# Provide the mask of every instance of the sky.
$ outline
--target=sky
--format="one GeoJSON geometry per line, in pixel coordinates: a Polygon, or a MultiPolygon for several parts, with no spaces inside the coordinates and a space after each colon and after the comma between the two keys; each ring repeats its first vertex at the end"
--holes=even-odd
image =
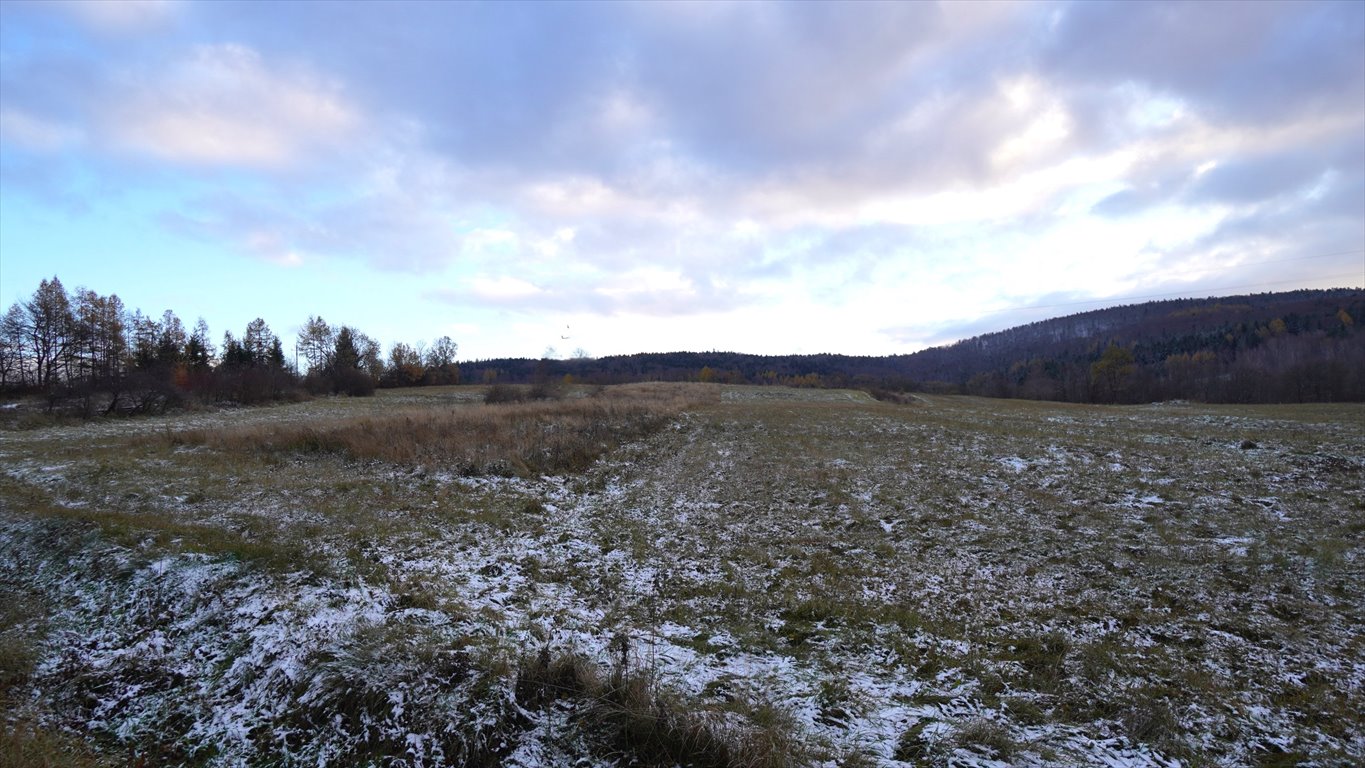
{"type": "Polygon", "coordinates": [[[464,359],[722,350],[762,354],[899,354],[1052,316],[1158,298],[1365,285],[1365,2],[1211,3],[786,3],[94,2],[0,0],[0,305],[27,299],[45,277],[111,295],[153,316],[170,308],[189,326],[203,316],[216,339],[261,316],[289,347],[309,316],[353,326],[388,346],[451,336],[464,359]]]}

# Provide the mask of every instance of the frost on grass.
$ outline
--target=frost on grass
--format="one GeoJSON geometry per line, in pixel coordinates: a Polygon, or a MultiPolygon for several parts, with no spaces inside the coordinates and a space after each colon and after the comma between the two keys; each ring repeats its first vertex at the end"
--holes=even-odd
{"type": "Polygon", "coordinates": [[[1349,764],[1365,760],[1359,713],[1365,706],[1360,583],[1365,583],[1365,443],[1359,406],[1095,408],[928,397],[913,409],[877,404],[854,395],[735,388],[658,433],[612,451],[581,476],[472,478],[439,465],[407,466],[323,456],[239,457],[139,443],[137,460],[120,460],[127,442],[101,432],[109,452],[68,449],[50,433],[0,437],[5,459],[3,585],[13,593],[41,594],[50,616],[22,702],[46,721],[174,763],[341,762],[389,756],[400,764],[608,765],[661,759],[670,732],[730,739],[730,764],[1115,766],[1349,764]]]}
{"type": "Polygon", "coordinates": [[[498,751],[512,702],[504,685],[481,672],[448,618],[435,612],[399,608],[393,594],[372,585],[321,582],[303,573],[266,574],[233,561],[191,554],[157,557],[98,541],[85,526],[65,521],[21,522],[9,518],[4,526],[3,583],[41,589],[48,606],[52,650],[35,670],[30,705],[44,709],[55,723],[111,738],[152,759],[168,763],[244,764],[269,754],[301,764],[328,765],[382,755],[397,765],[466,764],[498,751]],[[85,538],[89,544],[62,560],[42,558],[44,539],[85,538]]]}

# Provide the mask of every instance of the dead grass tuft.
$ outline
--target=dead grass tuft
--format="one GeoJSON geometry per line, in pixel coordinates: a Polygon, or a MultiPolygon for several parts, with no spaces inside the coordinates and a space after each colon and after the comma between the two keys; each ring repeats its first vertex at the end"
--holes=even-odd
{"type": "Polygon", "coordinates": [[[978,718],[967,722],[960,727],[954,737],[955,742],[963,748],[984,753],[989,757],[1009,762],[1020,748],[1006,726],[998,722],[982,718],[978,718]]]}
{"type": "Polygon", "coordinates": [[[518,670],[515,688],[518,704],[527,710],[546,708],[563,700],[579,707],[579,717],[597,750],[610,757],[624,757],[629,763],[652,766],[688,765],[698,768],[772,768],[806,763],[790,735],[791,721],[771,715],[772,707],[755,707],[747,718],[748,727],[739,727],[719,717],[691,709],[658,687],[648,671],[618,667],[606,673],[583,655],[571,653],[556,656],[544,648],[536,656],[524,658],[518,670]]]}

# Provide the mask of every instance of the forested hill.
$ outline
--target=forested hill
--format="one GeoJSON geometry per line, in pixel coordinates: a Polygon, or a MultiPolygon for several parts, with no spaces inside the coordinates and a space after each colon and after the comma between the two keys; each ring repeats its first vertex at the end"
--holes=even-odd
{"type": "Polygon", "coordinates": [[[927,350],[908,356],[902,372],[914,380],[946,382],[978,394],[1064,400],[1135,401],[1176,398],[1216,401],[1328,401],[1365,399],[1365,333],[1358,321],[1365,318],[1365,290],[1335,289],[1157,301],[1097,310],[1041,321],[927,350]]]}
{"type": "Polygon", "coordinates": [[[551,378],[606,383],[644,379],[907,389],[1084,402],[1136,402],[1178,398],[1217,402],[1365,401],[1365,289],[1332,289],[1148,302],[1080,313],[1029,324],[906,355],[878,357],[823,355],[764,356],[722,352],[641,354],[578,360],[486,360],[460,363],[462,381],[527,381],[551,378]]]}

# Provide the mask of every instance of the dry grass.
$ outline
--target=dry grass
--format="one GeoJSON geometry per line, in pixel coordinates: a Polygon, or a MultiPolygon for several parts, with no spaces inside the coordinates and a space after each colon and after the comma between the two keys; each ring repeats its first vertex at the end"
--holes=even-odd
{"type": "Polygon", "coordinates": [[[313,423],[258,425],[224,431],[194,430],[168,434],[161,438],[180,445],[207,445],[217,450],[333,454],[353,460],[448,468],[462,475],[532,476],[583,471],[601,455],[620,444],[653,433],[689,407],[716,397],[715,390],[701,386],[642,384],[605,389],[574,399],[446,408],[411,408],[313,423]]]}
{"type": "Polygon", "coordinates": [[[45,729],[30,722],[0,722],[0,768],[105,768],[119,764],[112,759],[99,757],[81,740],[61,732],[45,729]]]}
{"type": "Polygon", "coordinates": [[[545,648],[537,655],[525,658],[520,665],[515,688],[519,705],[528,709],[544,709],[565,700],[580,710],[576,716],[586,724],[600,752],[629,758],[635,764],[658,766],[688,765],[697,768],[772,768],[810,764],[810,759],[789,736],[789,722],[777,722],[763,728],[752,724],[741,729],[715,716],[696,711],[658,687],[649,671],[619,666],[607,673],[585,656],[573,653],[554,656],[545,648]]]}

